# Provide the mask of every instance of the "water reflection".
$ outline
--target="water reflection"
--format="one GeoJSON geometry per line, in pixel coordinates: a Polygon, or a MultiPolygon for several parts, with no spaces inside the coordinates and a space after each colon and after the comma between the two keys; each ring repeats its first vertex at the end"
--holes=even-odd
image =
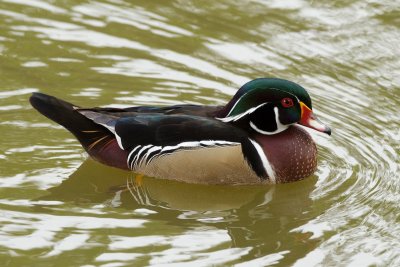
{"type": "Polygon", "coordinates": [[[133,202],[136,206],[151,207],[160,207],[171,210],[204,212],[247,209],[254,207],[254,211],[260,207],[267,206],[275,202],[283,215],[292,211],[303,211],[302,205],[309,206],[312,202],[309,196],[315,187],[316,177],[309,179],[307,183],[303,181],[293,184],[261,186],[227,186],[199,185],[146,177],[100,164],[90,159],[87,159],[66,179],[59,185],[47,190],[49,194],[40,199],[64,201],[68,202],[101,203],[112,198],[121,198],[120,203],[114,207],[130,208],[133,202]]]}
{"type": "Polygon", "coordinates": [[[40,198],[41,201],[47,200],[67,202],[73,202],[77,205],[84,206],[98,205],[131,211],[133,215],[142,212],[150,219],[165,221],[169,224],[180,226],[185,225],[192,225],[196,221],[214,228],[224,230],[229,236],[232,247],[246,249],[247,253],[242,259],[250,260],[262,256],[269,256],[259,261],[266,263],[274,259],[281,259],[285,256],[284,262],[291,263],[300,255],[305,255],[319,243],[318,239],[309,240],[312,234],[308,232],[291,231],[316,217],[314,203],[310,196],[315,187],[317,177],[290,184],[265,186],[216,186],[196,185],[139,176],[125,171],[108,167],[88,159],[67,179],[58,186],[48,189],[49,195],[40,198]],[[290,255],[294,247],[296,257],[290,255]]]}

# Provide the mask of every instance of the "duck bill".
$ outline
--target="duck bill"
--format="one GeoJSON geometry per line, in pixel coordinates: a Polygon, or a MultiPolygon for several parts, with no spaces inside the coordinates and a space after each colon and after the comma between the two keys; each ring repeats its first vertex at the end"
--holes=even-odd
{"type": "Polygon", "coordinates": [[[314,114],[312,110],[306,105],[302,102],[300,102],[301,110],[301,120],[300,118],[299,124],[300,124],[306,127],[331,135],[331,129],[320,121],[314,114]]]}

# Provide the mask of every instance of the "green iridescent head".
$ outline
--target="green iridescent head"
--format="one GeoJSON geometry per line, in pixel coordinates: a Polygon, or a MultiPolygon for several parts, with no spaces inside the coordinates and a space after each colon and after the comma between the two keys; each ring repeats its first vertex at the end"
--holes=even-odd
{"type": "Polygon", "coordinates": [[[259,133],[268,135],[278,133],[283,131],[293,124],[298,123],[311,128],[330,134],[330,129],[318,121],[312,112],[312,106],[311,99],[308,93],[304,88],[297,84],[287,80],[275,78],[260,78],[251,81],[242,86],[225,108],[225,114],[221,120],[230,123],[236,123],[242,125],[247,125],[253,130],[259,133]]]}

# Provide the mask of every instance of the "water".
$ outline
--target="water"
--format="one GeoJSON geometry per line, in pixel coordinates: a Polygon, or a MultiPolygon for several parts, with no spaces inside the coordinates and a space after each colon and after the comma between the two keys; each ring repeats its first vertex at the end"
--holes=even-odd
{"type": "Polygon", "coordinates": [[[400,4],[395,1],[249,1],[134,1],[75,1],[3,0],[0,4],[0,115],[0,195],[0,260],[3,266],[69,266],[160,266],[181,264],[185,266],[233,265],[240,266],[369,266],[400,266],[400,228],[399,205],[400,201],[399,158],[400,53],[398,48],[400,37],[400,4]],[[310,90],[318,116],[334,130],[331,138],[313,133],[319,148],[319,167],[315,175],[303,181],[275,186],[205,186],[185,184],[146,177],[140,182],[131,173],[103,166],[86,158],[80,146],[71,134],[40,115],[30,107],[27,100],[31,92],[38,91],[54,95],[82,106],[126,106],[147,104],[168,105],[177,103],[220,104],[227,102],[241,84],[254,77],[274,76],[296,81],[310,90]]]}

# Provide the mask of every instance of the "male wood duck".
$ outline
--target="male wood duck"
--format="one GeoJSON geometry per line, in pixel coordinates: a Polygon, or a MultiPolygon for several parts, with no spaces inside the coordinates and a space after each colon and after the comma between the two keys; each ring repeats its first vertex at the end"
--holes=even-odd
{"type": "Polygon", "coordinates": [[[130,170],[144,175],[193,183],[212,184],[251,184],[282,183],[300,180],[312,174],[317,166],[317,148],[311,137],[299,124],[330,135],[331,130],[317,119],[313,113],[310,96],[304,88],[291,81],[274,78],[260,78],[251,81],[242,86],[225,106],[179,105],[164,107],[147,106],[124,108],[81,108],[59,99],[40,93],[34,93],[30,99],[32,106],[45,116],[60,124],[73,133],[90,156],[98,161],[111,166],[130,170]]]}

